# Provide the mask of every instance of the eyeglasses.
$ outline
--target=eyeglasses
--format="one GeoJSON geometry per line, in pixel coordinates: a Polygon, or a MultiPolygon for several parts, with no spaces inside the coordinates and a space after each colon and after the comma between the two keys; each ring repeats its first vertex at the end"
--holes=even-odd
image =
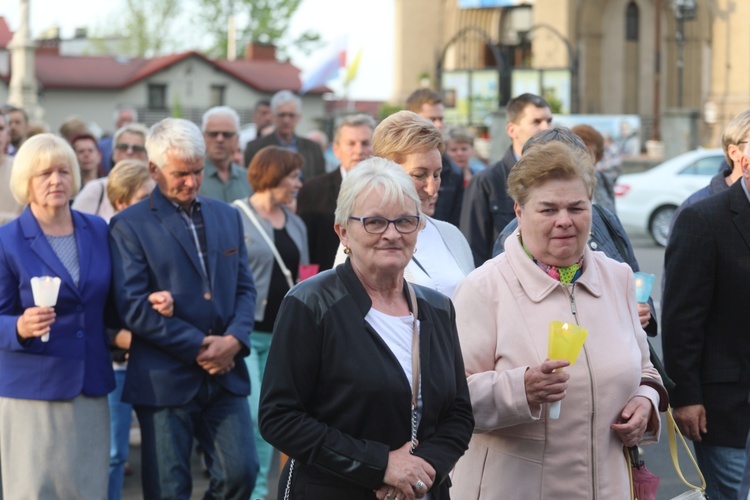
{"type": "Polygon", "coordinates": [[[145,153],[147,149],[143,146],[124,143],[116,143],[115,148],[116,149],[123,152],[131,150],[135,153],[145,153]]]}
{"type": "Polygon", "coordinates": [[[298,116],[296,113],[280,112],[282,113],[277,113],[276,115],[278,118],[283,119],[287,118],[292,119],[296,118],[298,116]]]}
{"type": "Polygon", "coordinates": [[[229,139],[233,138],[236,134],[236,132],[230,131],[209,131],[205,132],[210,138],[215,139],[221,135],[222,136],[227,139],[229,139]]]}
{"type": "Polygon", "coordinates": [[[349,220],[356,220],[362,222],[364,228],[367,233],[374,234],[382,234],[386,232],[390,224],[393,224],[396,230],[402,234],[409,234],[414,232],[419,228],[420,216],[403,216],[393,220],[378,216],[364,217],[358,217],[350,216],[349,220]]]}

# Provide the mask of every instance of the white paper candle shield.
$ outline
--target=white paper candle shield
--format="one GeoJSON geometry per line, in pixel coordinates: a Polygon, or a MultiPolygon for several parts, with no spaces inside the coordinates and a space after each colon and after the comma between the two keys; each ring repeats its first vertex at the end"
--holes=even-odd
{"type": "MultiPolygon", "coordinates": [[[[35,305],[41,307],[55,307],[57,300],[61,281],[59,277],[41,276],[43,277],[33,277],[31,280],[32,291],[35,305]]],[[[47,342],[49,339],[49,333],[45,333],[41,338],[42,342],[47,342]]]]}

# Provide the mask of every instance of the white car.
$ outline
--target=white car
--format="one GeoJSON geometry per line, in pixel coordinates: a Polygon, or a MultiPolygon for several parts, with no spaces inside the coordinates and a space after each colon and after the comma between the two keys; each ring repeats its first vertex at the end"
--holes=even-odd
{"type": "Polygon", "coordinates": [[[678,206],[693,193],[709,184],[710,179],[725,165],[723,149],[699,149],[688,152],[666,161],[642,173],[623,175],[618,178],[615,187],[616,208],[618,217],[629,234],[650,234],[658,245],[665,246],[672,217],[678,206]]]}

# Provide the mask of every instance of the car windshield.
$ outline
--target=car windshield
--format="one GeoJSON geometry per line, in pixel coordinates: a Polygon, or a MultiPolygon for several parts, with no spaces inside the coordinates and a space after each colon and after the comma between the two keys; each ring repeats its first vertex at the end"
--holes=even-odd
{"type": "Polygon", "coordinates": [[[724,157],[719,155],[715,156],[711,156],[702,158],[694,162],[682,169],[679,173],[679,175],[688,175],[711,176],[715,175],[721,169],[724,164],[724,157]]]}

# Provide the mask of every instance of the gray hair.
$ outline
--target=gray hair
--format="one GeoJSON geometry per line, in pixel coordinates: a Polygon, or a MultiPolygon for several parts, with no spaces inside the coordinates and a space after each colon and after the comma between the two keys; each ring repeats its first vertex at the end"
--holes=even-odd
{"type": "Polygon", "coordinates": [[[217,116],[224,116],[229,117],[233,120],[235,127],[235,132],[238,132],[240,128],[240,118],[237,112],[232,108],[228,106],[216,106],[209,109],[203,114],[202,118],[201,131],[205,133],[207,124],[210,118],[217,116]]]}
{"type": "Polygon", "coordinates": [[[297,109],[297,113],[301,113],[302,109],[302,102],[299,97],[289,90],[281,90],[273,95],[270,102],[271,109],[274,114],[277,112],[277,108],[281,105],[289,103],[294,103],[297,109]]]}
{"type": "Polygon", "coordinates": [[[70,196],[74,197],[79,191],[81,182],[79,165],[75,152],[65,139],[50,133],[42,133],[31,137],[24,142],[19,149],[12,163],[10,179],[10,190],[17,202],[22,205],[30,203],[30,180],[39,172],[55,164],[64,163],[70,168],[73,179],[73,188],[70,196]]]}
{"type": "Polygon", "coordinates": [[[177,118],[165,118],[151,127],[145,142],[145,146],[148,155],[149,161],[161,169],[166,165],[168,153],[181,160],[192,163],[205,157],[206,148],[203,136],[198,126],[188,120],[177,118]]]}
{"type": "Polygon", "coordinates": [[[363,113],[358,114],[348,115],[341,119],[338,123],[334,131],[333,142],[337,143],[339,138],[341,129],[344,127],[355,127],[366,126],[370,128],[372,133],[376,127],[376,122],[371,116],[363,113]]]}
{"type": "Polygon", "coordinates": [[[468,144],[472,146],[474,145],[474,135],[467,129],[463,127],[458,126],[449,128],[445,133],[444,138],[448,141],[453,141],[460,144],[468,144]]]}
{"type": "Polygon", "coordinates": [[[409,199],[415,204],[416,215],[422,217],[421,203],[412,179],[399,165],[387,159],[376,157],[372,157],[358,164],[357,168],[348,172],[342,183],[337,202],[335,213],[335,222],[346,228],[355,208],[357,199],[361,196],[365,196],[375,189],[383,190],[381,201],[382,205],[405,205],[409,199]]]}
{"type": "Polygon", "coordinates": [[[116,131],[113,137],[113,144],[117,143],[123,134],[128,133],[139,135],[143,136],[144,142],[149,132],[147,127],[139,123],[131,123],[121,127],[121,128],[116,131]]]}
{"type": "Polygon", "coordinates": [[[132,115],[134,123],[138,122],[138,112],[134,107],[130,106],[118,106],[113,112],[113,122],[116,123],[118,122],[120,112],[125,111],[130,111],[132,115]]]}
{"type": "Polygon", "coordinates": [[[526,153],[530,148],[534,146],[547,144],[551,142],[562,142],[574,150],[579,150],[588,154],[588,149],[582,139],[568,128],[561,126],[538,132],[531,137],[524,145],[522,151],[522,155],[526,153]]]}

